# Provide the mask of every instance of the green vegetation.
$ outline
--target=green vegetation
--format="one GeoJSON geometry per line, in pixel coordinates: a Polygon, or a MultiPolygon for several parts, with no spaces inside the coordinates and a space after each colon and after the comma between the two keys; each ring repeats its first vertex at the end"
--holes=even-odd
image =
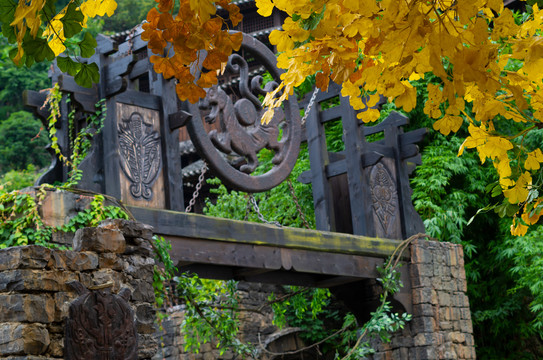
{"type": "Polygon", "coordinates": [[[116,2],[118,5],[113,16],[109,17],[103,19],[103,29],[108,33],[114,33],[131,30],[135,26],[141,23],[143,19],[146,19],[148,11],[155,6],[155,3],[144,0],[121,0],[116,2]]]}
{"type": "Polygon", "coordinates": [[[29,113],[22,111],[14,113],[6,120],[0,123],[0,174],[13,170],[26,170],[30,164],[37,168],[42,168],[50,163],[50,155],[45,151],[45,147],[49,142],[47,131],[43,131],[43,125],[29,113]]]}
{"type": "Polygon", "coordinates": [[[9,52],[11,47],[3,37],[0,37],[0,123],[9,117],[11,113],[19,111],[23,108],[22,95],[24,90],[31,90],[38,91],[50,86],[50,81],[48,77],[47,71],[51,64],[48,62],[37,63],[28,68],[24,67],[17,67],[9,57],[9,52]]]}
{"type": "Polygon", "coordinates": [[[29,164],[26,169],[22,170],[13,170],[9,171],[0,177],[0,192],[10,192],[16,190],[25,188],[33,185],[38,178],[39,174],[36,170],[35,166],[29,164]]]}

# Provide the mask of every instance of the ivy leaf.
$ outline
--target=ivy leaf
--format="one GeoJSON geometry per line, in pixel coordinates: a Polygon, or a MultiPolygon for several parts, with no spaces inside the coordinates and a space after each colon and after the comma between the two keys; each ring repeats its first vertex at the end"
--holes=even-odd
{"type": "Polygon", "coordinates": [[[2,35],[7,39],[9,43],[15,43],[17,39],[16,37],[15,30],[12,26],[9,25],[9,22],[6,22],[2,24],[2,29],[1,27],[2,33],[2,35]]]}
{"type": "MultiPolygon", "coordinates": [[[[56,0],[47,0],[45,3],[44,7],[42,9],[43,12],[47,18],[53,18],[57,12],[56,11],[56,0]]],[[[0,1],[4,1],[2,0],[0,0],[0,1]]]]}
{"type": "Polygon", "coordinates": [[[25,59],[25,65],[28,69],[29,68],[33,65],[35,61],[33,60],[35,59],[29,56],[23,56],[23,59],[25,59]]]}
{"type": "Polygon", "coordinates": [[[76,75],[81,68],[81,63],[77,62],[73,60],[69,57],[62,57],[58,56],[56,60],[57,60],[57,65],[61,71],[67,73],[72,76],[76,76],[76,75]]]}
{"type": "MultiPolygon", "coordinates": [[[[9,58],[12,59],[17,55],[18,51],[19,50],[15,47],[9,50],[9,58]]],[[[18,66],[20,67],[20,63],[18,66]]]]}
{"type": "Polygon", "coordinates": [[[55,58],[55,54],[51,49],[47,42],[47,40],[39,37],[33,38],[29,36],[24,40],[23,44],[23,48],[27,56],[33,57],[36,62],[41,62],[46,59],[51,61],[55,58]]]}
{"type": "Polygon", "coordinates": [[[17,2],[13,0],[0,0],[0,21],[4,23],[10,24],[14,17],[14,13],[17,6],[17,2]]]}
{"type": "Polygon", "coordinates": [[[100,78],[99,69],[96,63],[89,64],[81,64],[81,68],[75,76],[74,78],[76,83],[81,86],[89,88],[93,86],[91,85],[98,82],[100,78]]]}
{"type": "Polygon", "coordinates": [[[73,1],[67,8],[66,13],[61,20],[63,24],[64,36],[67,38],[71,38],[82,30],[82,23],[84,19],[84,15],[81,11],[77,9],[77,7],[73,1]]]}
{"type": "Polygon", "coordinates": [[[78,44],[80,49],[80,53],[82,57],[88,58],[94,55],[96,47],[97,47],[97,42],[92,35],[88,32],[86,32],[83,40],[78,44]]]}

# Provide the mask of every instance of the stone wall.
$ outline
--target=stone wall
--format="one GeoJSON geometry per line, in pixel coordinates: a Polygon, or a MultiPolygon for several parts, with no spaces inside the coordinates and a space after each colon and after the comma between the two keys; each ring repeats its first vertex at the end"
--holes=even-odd
{"type": "Polygon", "coordinates": [[[64,327],[70,304],[78,295],[67,283],[75,279],[88,289],[108,287],[116,295],[124,286],[131,290],[130,305],[134,311],[138,335],[138,359],[149,359],[156,353],[157,343],[153,336],[156,330],[154,325],[155,311],[153,307],[154,295],[152,286],[154,261],[151,256],[151,249],[147,241],[152,237],[152,229],[140,224],[123,220],[103,221],[98,228],[80,229],[75,235],[73,242],[74,251],[53,250],[39,246],[16,247],[0,250],[0,359],[64,359],[64,327]]]}
{"type": "Polygon", "coordinates": [[[406,328],[400,333],[394,336],[391,343],[385,345],[379,341],[373,341],[373,346],[378,352],[371,357],[375,360],[388,359],[400,360],[409,359],[429,360],[446,359],[475,359],[475,351],[469,301],[466,295],[467,287],[464,265],[463,251],[461,245],[451,243],[417,240],[411,244],[411,259],[410,268],[413,310],[413,318],[406,328]]]}

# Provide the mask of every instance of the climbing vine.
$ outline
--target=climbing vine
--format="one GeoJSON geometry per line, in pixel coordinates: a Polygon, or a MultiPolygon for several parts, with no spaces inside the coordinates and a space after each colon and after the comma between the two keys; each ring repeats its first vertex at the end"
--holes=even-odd
{"type": "Polygon", "coordinates": [[[44,185],[27,192],[15,191],[7,193],[0,193],[0,248],[33,244],[45,246],[55,246],[50,242],[53,232],[57,231],[66,232],[74,232],[78,229],[89,226],[97,226],[100,221],[110,218],[129,218],[128,214],[118,206],[104,205],[104,195],[91,195],[89,207],[79,212],[65,224],[61,226],[51,226],[46,224],[40,214],[40,207],[48,191],[56,191],[55,187],[44,185]]]}
{"type": "Polygon", "coordinates": [[[68,179],[65,183],[56,186],[45,184],[26,191],[15,190],[10,192],[0,191],[0,248],[15,246],[35,244],[45,246],[57,246],[50,242],[53,232],[74,232],[78,229],[89,226],[97,226],[100,221],[110,218],[130,218],[126,210],[122,207],[104,204],[106,196],[80,190],[73,189],[82,176],[79,166],[86,156],[91,146],[91,139],[102,129],[105,113],[105,101],[98,102],[96,112],[87,116],[85,126],[76,132],[74,128],[75,120],[75,110],[68,114],[69,140],[71,152],[69,156],[64,155],[58,143],[57,131],[55,125],[60,119],[60,102],[64,99],[57,83],[53,88],[49,89],[48,95],[43,106],[49,108],[48,128],[52,147],[63,165],[69,168],[68,179]],[[45,223],[40,213],[40,208],[48,192],[57,191],[57,190],[72,191],[89,200],[89,206],[69,219],[67,223],[61,226],[50,226],[45,223]]]}
{"type": "Polygon", "coordinates": [[[68,157],[63,153],[58,143],[57,130],[55,126],[60,119],[60,104],[64,96],[67,104],[71,103],[70,97],[61,93],[58,83],[56,83],[49,91],[45,102],[43,106],[49,108],[50,112],[48,119],[48,128],[51,140],[51,147],[63,165],[70,169],[68,175],[68,179],[62,186],[65,188],[73,187],[81,180],[82,172],[78,167],[87,155],[92,143],[91,142],[92,138],[100,132],[103,127],[106,111],[105,99],[101,99],[95,106],[96,108],[95,112],[86,116],[86,124],[83,128],[76,132],[75,125],[75,108],[68,115],[68,126],[69,146],[71,153],[68,157]]]}

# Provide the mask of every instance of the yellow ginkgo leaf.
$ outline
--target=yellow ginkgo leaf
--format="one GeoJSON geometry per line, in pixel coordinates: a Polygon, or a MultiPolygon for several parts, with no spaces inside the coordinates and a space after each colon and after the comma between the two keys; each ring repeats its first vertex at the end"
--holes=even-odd
{"type": "Polygon", "coordinates": [[[449,135],[450,132],[457,132],[460,128],[463,122],[463,120],[460,116],[446,115],[443,118],[435,122],[433,125],[434,130],[440,131],[443,135],[449,135]]]}
{"type": "Polygon", "coordinates": [[[258,10],[257,11],[259,14],[266,17],[271,15],[273,10],[274,6],[273,2],[270,0],[255,0],[255,4],[258,10]]]}
{"type": "Polygon", "coordinates": [[[530,173],[526,172],[522,174],[516,182],[514,187],[510,189],[504,191],[504,195],[508,200],[512,204],[517,204],[523,202],[527,199],[529,192],[528,187],[531,186],[532,180],[530,173]]]}

